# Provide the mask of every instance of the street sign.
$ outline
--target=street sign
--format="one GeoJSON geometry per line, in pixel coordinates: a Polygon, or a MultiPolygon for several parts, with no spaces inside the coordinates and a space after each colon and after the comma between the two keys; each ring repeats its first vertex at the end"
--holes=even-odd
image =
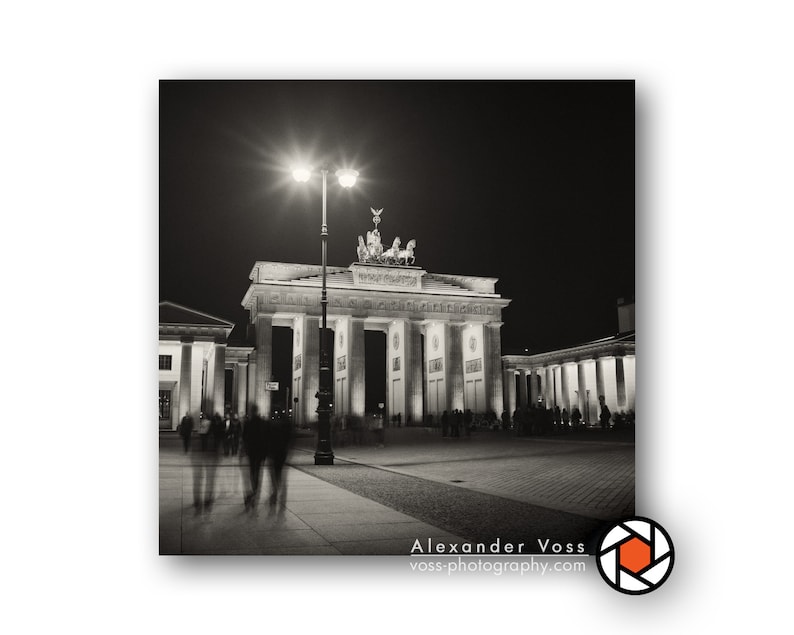
{"type": "Polygon", "coordinates": [[[271,391],[278,391],[279,389],[279,382],[266,382],[266,390],[271,391]]]}

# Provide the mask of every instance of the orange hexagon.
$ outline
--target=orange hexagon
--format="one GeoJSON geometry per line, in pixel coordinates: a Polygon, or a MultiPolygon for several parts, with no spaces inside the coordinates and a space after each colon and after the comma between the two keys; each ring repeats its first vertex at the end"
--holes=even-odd
{"type": "Polygon", "coordinates": [[[620,565],[631,572],[636,573],[648,566],[651,562],[651,552],[650,545],[636,537],[619,546],[619,561],[620,565]]]}

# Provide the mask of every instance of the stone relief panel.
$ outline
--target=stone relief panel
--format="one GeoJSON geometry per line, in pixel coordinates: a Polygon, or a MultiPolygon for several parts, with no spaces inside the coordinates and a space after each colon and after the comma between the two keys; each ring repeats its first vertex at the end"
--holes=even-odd
{"type": "MultiPolygon", "coordinates": [[[[393,299],[389,298],[379,299],[378,297],[360,298],[332,292],[328,299],[329,306],[338,309],[351,309],[357,311],[378,311],[398,313],[425,314],[431,313],[451,315],[465,315],[486,316],[498,319],[501,314],[500,307],[489,304],[479,303],[475,304],[426,300],[393,299]]],[[[271,306],[270,311],[276,306],[304,307],[308,308],[320,305],[320,294],[298,294],[278,292],[270,292],[251,299],[253,316],[259,312],[259,304],[271,306]]]]}

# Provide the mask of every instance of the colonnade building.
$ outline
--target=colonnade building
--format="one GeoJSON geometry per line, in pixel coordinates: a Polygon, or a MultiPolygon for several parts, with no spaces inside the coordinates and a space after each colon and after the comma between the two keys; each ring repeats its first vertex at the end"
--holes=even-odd
{"type": "Polygon", "coordinates": [[[635,383],[636,362],[635,355],[634,302],[620,299],[618,303],[619,334],[576,346],[532,355],[503,355],[505,403],[510,413],[533,404],[548,408],[565,408],[570,413],[574,407],[578,407],[586,423],[597,422],[600,410],[599,397],[603,395],[606,404],[612,413],[635,411],[636,388],[635,383]]]}
{"type": "Polygon", "coordinates": [[[175,429],[182,417],[189,411],[196,420],[200,412],[223,413],[231,374],[232,384],[233,406],[244,412],[248,393],[247,360],[254,347],[228,345],[229,337],[235,325],[227,320],[171,302],[160,302],[159,307],[159,341],[158,416],[160,429],[175,429]]]}

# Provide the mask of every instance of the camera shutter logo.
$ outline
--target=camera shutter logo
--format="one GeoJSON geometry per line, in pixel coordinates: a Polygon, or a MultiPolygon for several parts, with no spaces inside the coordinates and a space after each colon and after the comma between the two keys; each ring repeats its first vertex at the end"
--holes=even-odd
{"type": "Polygon", "coordinates": [[[663,584],[670,575],[674,562],[674,547],[669,535],[656,521],[640,517],[634,517],[612,526],[602,537],[597,554],[597,563],[600,574],[609,585],[616,590],[626,594],[635,595],[644,594],[654,590],[663,584]]]}

